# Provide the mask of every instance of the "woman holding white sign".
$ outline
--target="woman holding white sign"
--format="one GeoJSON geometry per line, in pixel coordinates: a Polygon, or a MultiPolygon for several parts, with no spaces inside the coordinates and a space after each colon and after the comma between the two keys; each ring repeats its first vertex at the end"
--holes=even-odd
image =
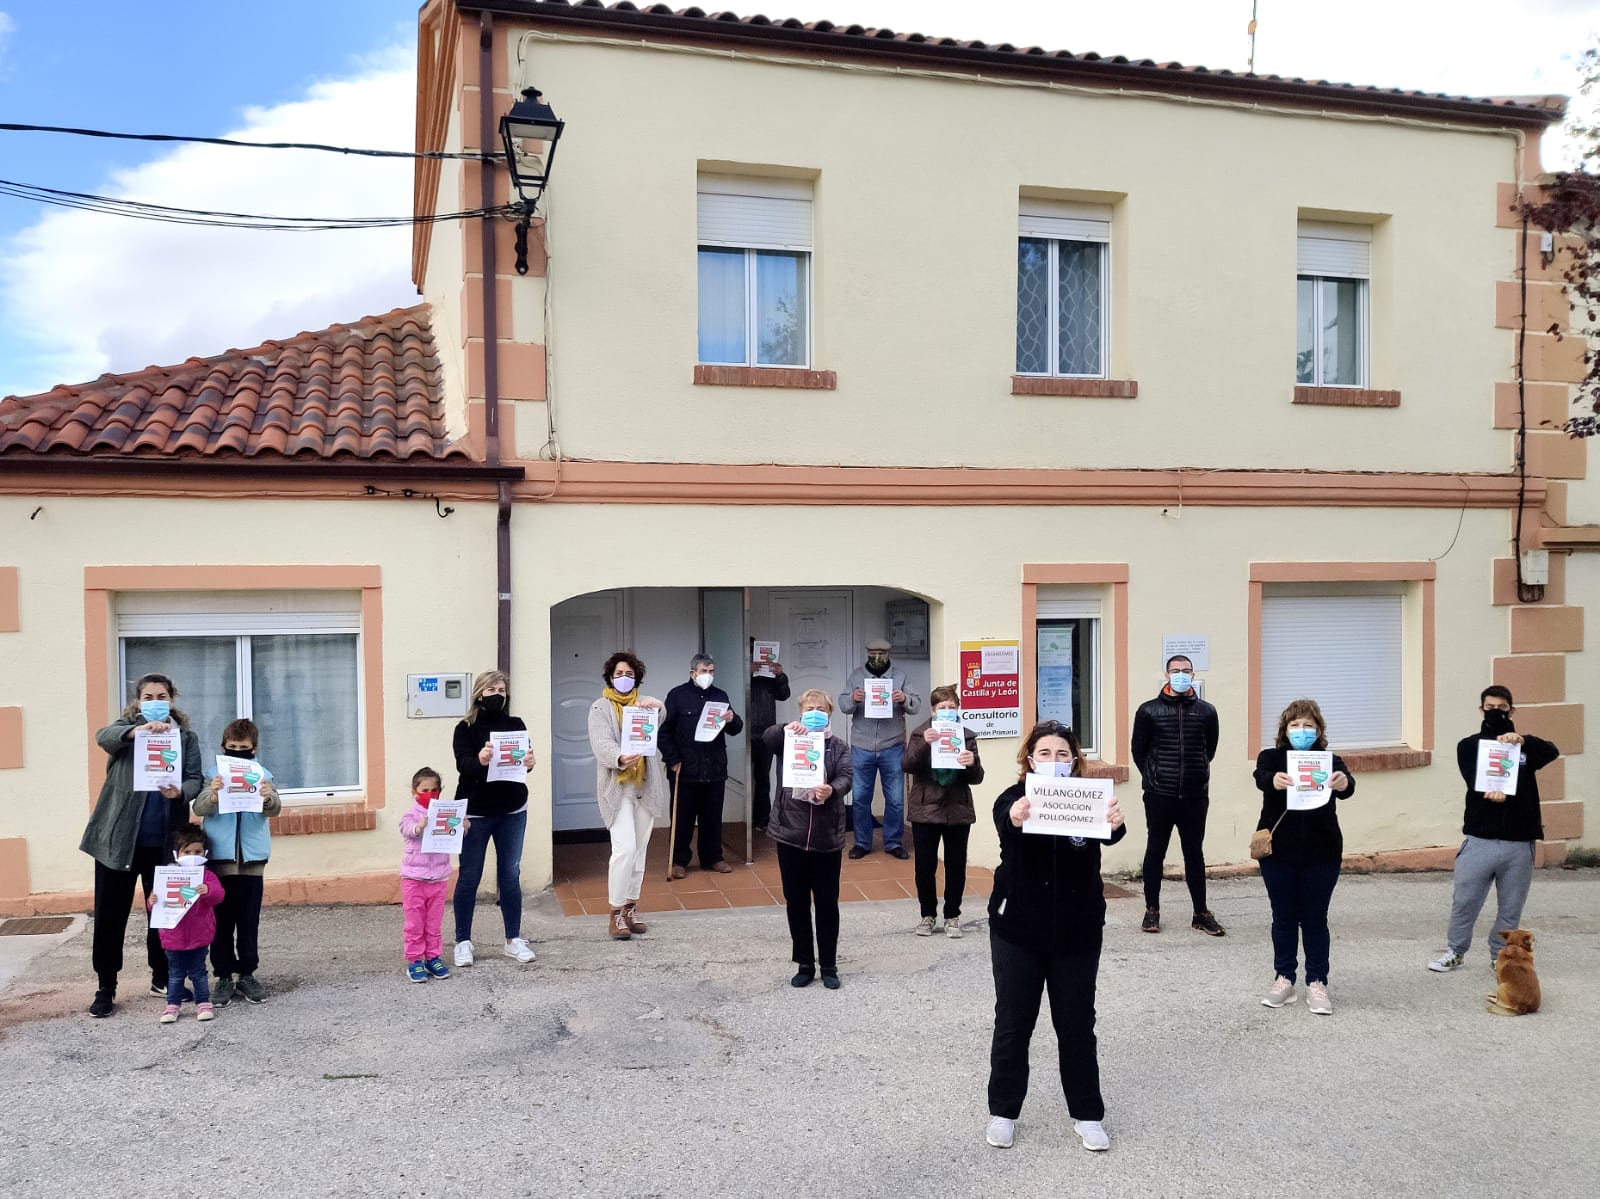
{"type": "Polygon", "coordinates": [[[768,834],[776,846],[792,944],[792,959],[798,968],[790,983],[799,989],[813,982],[819,965],[824,987],[838,990],[837,953],[841,864],[846,833],[844,798],[854,784],[850,749],[831,733],[833,702],[828,692],[811,688],[800,696],[800,720],[765,730],[764,741],[781,762],[780,785],[769,819],[768,834]],[[811,739],[821,735],[822,747],[819,760],[811,739]],[[803,775],[816,781],[800,786],[795,780],[803,775]],[[812,906],[815,910],[815,943],[813,947],[812,906]]]}
{"type": "Polygon", "coordinates": [[[990,1146],[1011,1148],[1029,1080],[1029,1046],[1044,992],[1048,989],[1052,1024],[1057,1036],[1060,1077],[1074,1129],[1087,1150],[1108,1150],[1095,1039],[1095,992],[1106,908],[1100,874],[1100,845],[1116,843],[1127,833],[1120,808],[1098,780],[1084,780],[1081,796],[1063,783],[1083,776],[1084,761],[1075,733],[1057,721],[1045,721],[1032,728],[1019,753],[1020,779],[997,798],[993,811],[1001,855],[989,904],[991,956],[996,990],[995,1017],[988,1088],[990,1146]],[[1109,832],[1102,837],[1074,834],[1070,820],[1081,815],[1109,832]],[[1033,831],[1045,813],[1044,791],[1056,791],[1049,814],[1060,814],[1065,822],[1033,831]]]}
{"type": "Polygon", "coordinates": [[[1342,858],[1342,837],[1334,801],[1348,798],[1356,786],[1340,756],[1328,752],[1325,721],[1315,700],[1302,699],[1291,702],[1281,715],[1275,745],[1260,752],[1253,775],[1264,796],[1256,836],[1267,833],[1266,850],[1259,858],[1260,871],[1271,902],[1275,979],[1260,1002],[1275,1009],[1296,1002],[1297,947],[1303,942],[1308,1009],[1315,1014],[1333,1013],[1327,990],[1331,939],[1327,917],[1342,858]]]}
{"type": "MultiPolygon", "coordinates": [[[[156,866],[171,863],[166,847],[170,833],[189,824],[189,804],[199,793],[204,780],[198,736],[191,730],[188,717],[172,705],[179,694],[170,677],[150,673],[136,680],[133,699],[114,722],[96,732],[96,742],[108,755],[106,778],[79,847],[95,859],[93,965],[99,984],[89,1012],[99,1018],[113,1012],[127,924],[136,883],[141,883],[147,903],[151,897],[156,866]]],[[[150,994],[167,995],[168,963],[156,930],[147,932],[147,958],[152,978],[150,994]]]]}
{"type": "MultiPolygon", "coordinates": [[[[609,936],[619,941],[647,931],[647,925],[637,918],[637,903],[642,887],[649,841],[655,822],[668,814],[668,787],[663,759],[657,752],[624,752],[624,714],[627,709],[649,709],[659,718],[662,707],[660,700],[636,694],[645,674],[645,664],[629,651],[620,651],[608,657],[601,674],[606,686],[589,711],[588,732],[597,772],[596,796],[612,849],[608,870],[609,936]]],[[[660,730],[648,728],[629,740],[650,741],[660,730]]]]}
{"type": "Polygon", "coordinates": [[[471,939],[475,904],[491,838],[497,858],[497,895],[504,928],[504,955],[523,964],[533,962],[537,957],[521,934],[522,896],[519,873],[527,820],[526,770],[534,764],[523,720],[510,714],[509,677],[495,669],[477,675],[473,683],[467,717],[454,730],[453,751],[459,777],[454,798],[468,801],[469,826],[461,848],[458,879],[453,896],[455,939],[454,964],[460,968],[474,965],[474,947],[471,939]]]}
{"type": "Polygon", "coordinates": [[[906,813],[912,828],[915,857],[915,879],[921,916],[914,934],[928,937],[937,930],[937,872],[940,840],[944,844],[945,880],[944,913],[946,937],[959,938],[962,934],[959,920],[964,890],[969,833],[976,820],[972,789],[985,778],[974,732],[961,726],[957,687],[946,684],[931,691],[932,718],[910,732],[903,752],[902,765],[907,784],[906,813]]]}

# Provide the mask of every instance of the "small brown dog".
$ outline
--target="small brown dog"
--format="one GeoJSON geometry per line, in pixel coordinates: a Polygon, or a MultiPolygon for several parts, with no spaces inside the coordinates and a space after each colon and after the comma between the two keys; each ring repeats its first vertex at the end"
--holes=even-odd
{"type": "Polygon", "coordinates": [[[1533,933],[1518,929],[1505,932],[1506,944],[1496,959],[1494,967],[1498,984],[1496,993],[1490,996],[1487,1011],[1492,1014],[1505,1015],[1519,1015],[1538,1012],[1541,1002],[1540,986],[1534,968],[1532,949],[1533,933]]]}

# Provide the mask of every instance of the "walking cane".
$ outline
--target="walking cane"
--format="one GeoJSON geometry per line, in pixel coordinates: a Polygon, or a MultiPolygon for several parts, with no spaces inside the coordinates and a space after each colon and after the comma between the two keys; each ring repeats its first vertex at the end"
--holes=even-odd
{"type": "Polygon", "coordinates": [[[675,834],[678,815],[678,789],[680,778],[679,772],[674,771],[671,803],[670,826],[667,869],[667,881],[672,881],[673,856],[675,843],[675,834]]]}

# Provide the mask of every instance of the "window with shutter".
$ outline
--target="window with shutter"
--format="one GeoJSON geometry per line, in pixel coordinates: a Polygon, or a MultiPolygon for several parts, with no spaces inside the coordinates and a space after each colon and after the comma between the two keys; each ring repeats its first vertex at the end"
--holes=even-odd
{"type": "Polygon", "coordinates": [[[1018,227],[1016,373],[1058,377],[1105,378],[1108,370],[1110,277],[1109,264],[1111,206],[1025,199],[1020,206],[1018,227]]]}
{"type": "Polygon", "coordinates": [[[1366,386],[1368,371],[1369,282],[1371,271],[1371,230],[1370,226],[1300,221],[1297,243],[1297,334],[1296,383],[1307,386],[1360,388],[1366,386]]]}
{"type": "Polygon", "coordinates": [[[805,181],[702,175],[698,182],[697,211],[698,276],[698,361],[704,364],[803,367],[810,364],[811,320],[810,272],[812,243],[811,185],[805,181]]]}
{"type": "Polygon", "coordinates": [[[1263,594],[1261,608],[1260,679],[1261,745],[1270,746],[1276,743],[1278,719],[1284,708],[1295,699],[1310,698],[1319,704],[1327,725],[1330,743],[1342,748],[1368,748],[1403,744],[1403,595],[1398,593],[1360,594],[1263,594]]]}

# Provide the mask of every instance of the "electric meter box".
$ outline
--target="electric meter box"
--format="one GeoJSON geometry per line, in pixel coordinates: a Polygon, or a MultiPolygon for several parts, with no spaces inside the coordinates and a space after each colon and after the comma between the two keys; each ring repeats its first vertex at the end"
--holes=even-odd
{"type": "Polygon", "coordinates": [[[471,673],[438,673],[434,674],[408,674],[406,708],[407,718],[462,718],[468,713],[471,673]]]}

